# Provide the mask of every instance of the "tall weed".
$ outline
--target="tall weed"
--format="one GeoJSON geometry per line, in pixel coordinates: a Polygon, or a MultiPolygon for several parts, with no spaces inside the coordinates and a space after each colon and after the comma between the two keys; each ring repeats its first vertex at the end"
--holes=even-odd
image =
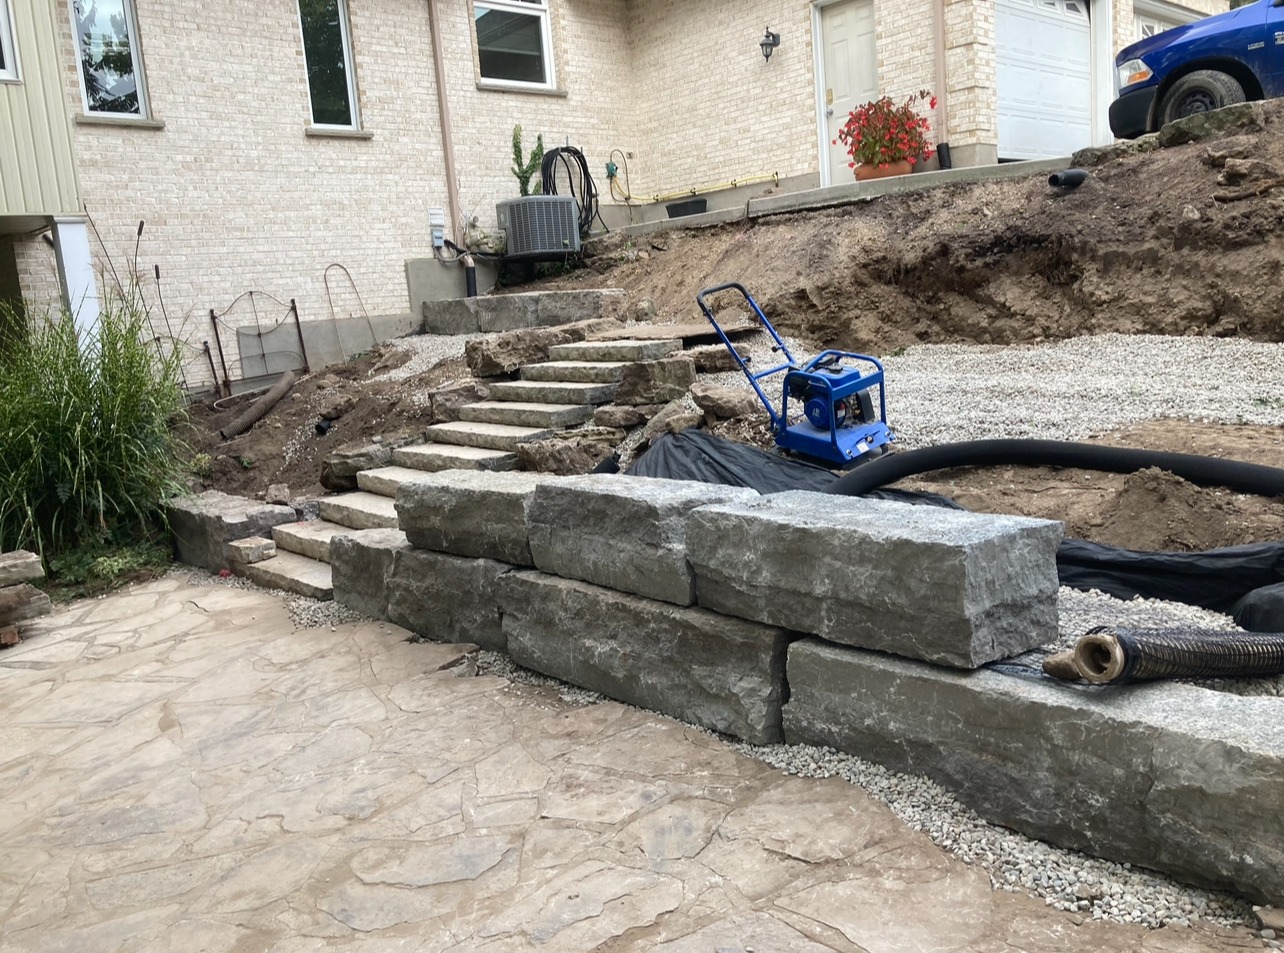
{"type": "Polygon", "coordinates": [[[181,491],[180,444],[174,430],[184,408],[179,382],[179,356],[158,349],[145,308],[138,293],[110,293],[98,323],[78,333],[68,313],[23,317],[13,313],[0,315],[0,549],[34,548],[46,561],[70,549],[98,544],[123,544],[153,538],[163,526],[163,500],[181,491]]]}

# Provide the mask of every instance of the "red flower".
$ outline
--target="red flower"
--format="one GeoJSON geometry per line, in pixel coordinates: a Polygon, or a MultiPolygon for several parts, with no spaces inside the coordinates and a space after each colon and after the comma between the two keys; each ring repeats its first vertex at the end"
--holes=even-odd
{"type": "Polygon", "coordinates": [[[908,159],[915,165],[920,158],[927,159],[934,155],[928,140],[929,122],[914,111],[917,103],[929,103],[935,108],[935,100],[927,90],[911,96],[899,107],[888,97],[867,103],[852,111],[844,124],[839,130],[835,143],[842,142],[852,160],[848,166],[854,168],[856,164],[871,164],[883,167],[893,162],[908,159]]]}

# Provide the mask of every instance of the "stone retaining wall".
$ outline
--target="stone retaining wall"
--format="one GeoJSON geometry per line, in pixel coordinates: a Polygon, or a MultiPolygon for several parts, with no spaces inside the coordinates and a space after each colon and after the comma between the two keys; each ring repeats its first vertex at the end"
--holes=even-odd
{"type": "Polygon", "coordinates": [[[536,671],[751,742],[804,742],[828,745],[887,766],[936,778],[988,820],[1054,842],[1277,903],[1284,898],[1284,730],[1274,718],[1279,701],[1245,699],[1178,684],[1088,692],[968,667],[1047,642],[1055,631],[1055,524],[802,493],[757,497],[752,491],[613,476],[562,478],[447,472],[398,491],[398,513],[406,531],[354,533],[333,545],[335,599],[437,641],[469,641],[504,652],[536,671]]]}

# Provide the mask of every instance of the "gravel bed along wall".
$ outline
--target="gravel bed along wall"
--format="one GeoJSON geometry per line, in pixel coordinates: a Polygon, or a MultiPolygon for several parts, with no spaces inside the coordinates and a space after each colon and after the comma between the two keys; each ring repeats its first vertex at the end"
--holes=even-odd
{"type": "Polygon", "coordinates": [[[1019,438],[1078,440],[1127,425],[1162,417],[1207,421],[1272,425],[1284,423],[1284,345],[1225,338],[1109,334],[1027,346],[918,345],[885,359],[888,388],[889,419],[902,446],[912,448],[970,439],[1019,438]]]}
{"type": "MultiPolygon", "coordinates": [[[[902,448],[917,448],[964,440],[1007,438],[1079,440],[1119,427],[1162,417],[1219,422],[1276,425],[1284,423],[1284,345],[1225,338],[1107,334],[1025,346],[961,345],[918,345],[884,358],[889,421],[902,448]]],[[[759,372],[783,361],[770,349],[770,339],[762,333],[739,343],[753,357],[751,367],[759,372]]],[[[722,385],[750,387],[744,375],[738,371],[701,376],[722,385]]],[[[787,335],[783,338],[797,360],[806,361],[819,351],[787,335]]],[[[761,383],[773,402],[779,402],[781,377],[774,376],[761,383]]]]}

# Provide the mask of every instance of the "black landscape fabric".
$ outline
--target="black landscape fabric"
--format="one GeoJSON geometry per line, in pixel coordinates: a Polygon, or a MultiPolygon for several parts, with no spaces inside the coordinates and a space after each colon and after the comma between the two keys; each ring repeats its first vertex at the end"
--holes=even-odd
{"type": "MultiPolygon", "coordinates": [[[[1256,590],[1284,583],[1284,542],[1260,543],[1194,553],[1161,553],[1133,551],[1077,539],[1063,539],[1057,560],[1060,584],[1080,590],[1095,589],[1121,599],[1142,597],[1173,601],[1236,615],[1237,621],[1249,631],[1284,631],[1284,609],[1278,589],[1271,590],[1272,599],[1264,600],[1261,594],[1248,598],[1256,590]],[[1258,610],[1251,613],[1236,605],[1245,599],[1258,610]]],[[[822,491],[839,477],[829,470],[710,435],[705,431],[691,430],[663,436],[627,469],[627,475],[684,480],[753,488],[764,495],[795,490],[822,491]]],[[[962,509],[957,503],[943,496],[882,488],[865,497],[962,509]]]]}

